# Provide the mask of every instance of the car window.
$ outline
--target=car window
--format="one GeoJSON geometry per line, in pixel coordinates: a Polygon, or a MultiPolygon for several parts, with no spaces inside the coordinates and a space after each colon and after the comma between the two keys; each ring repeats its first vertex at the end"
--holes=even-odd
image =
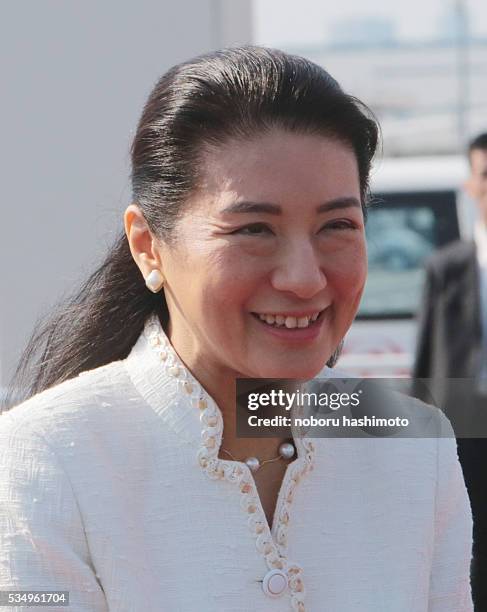
{"type": "Polygon", "coordinates": [[[366,226],[369,266],[368,279],[357,318],[361,319],[410,318],[414,317],[419,306],[424,278],[424,263],[434,250],[459,237],[459,228],[456,204],[456,195],[454,191],[436,192],[394,193],[376,193],[373,197],[366,226]]]}

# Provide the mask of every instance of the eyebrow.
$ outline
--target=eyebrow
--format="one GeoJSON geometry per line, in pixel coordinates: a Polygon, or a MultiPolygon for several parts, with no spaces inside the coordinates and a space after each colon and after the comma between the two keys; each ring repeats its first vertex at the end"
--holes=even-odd
{"type": "MultiPolygon", "coordinates": [[[[282,208],[276,204],[264,202],[240,201],[231,204],[222,210],[222,214],[261,213],[276,215],[282,214],[282,208]]],[[[319,205],[316,209],[316,213],[328,212],[332,210],[343,209],[351,207],[355,207],[361,208],[361,203],[356,197],[341,197],[329,201],[319,205]]]]}

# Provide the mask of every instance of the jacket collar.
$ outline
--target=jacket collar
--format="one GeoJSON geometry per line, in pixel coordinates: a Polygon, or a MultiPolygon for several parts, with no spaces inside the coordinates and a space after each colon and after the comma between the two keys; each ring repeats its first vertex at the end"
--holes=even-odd
{"type": "Polygon", "coordinates": [[[194,395],[205,397],[206,393],[189,371],[182,363],[165,334],[156,315],[151,315],[146,321],[143,331],[124,362],[127,371],[135,387],[142,397],[151,407],[158,416],[181,438],[187,442],[197,443],[200,439],[201,433],[201,426],[198,412],[193,404],[192,399],[194,395]],[[194,387],[191,394],[186,393],[191,383],[194,387]]]}
{"type": "MultiPolygon", "coordinates": [[[[184,364],[172,346],[161,325],[158,316],[154,314],[147,319],[142,333],[124,363],[127,371],[136,389],[154,411],[182,440],[197,446],[197,455],[203,468],[204,459],[217,460],[223,434],[223,416],[217,404],[184,364]],[[214,438],[214,446],[208,448],[208,437],[214,438]]],[[[294,440],[299,458],[305,456],[312,444],[310,439],[303,437],[294,440]]],[[[319,376],[329,375],[330,370],[326,367],[319,376]]]]}

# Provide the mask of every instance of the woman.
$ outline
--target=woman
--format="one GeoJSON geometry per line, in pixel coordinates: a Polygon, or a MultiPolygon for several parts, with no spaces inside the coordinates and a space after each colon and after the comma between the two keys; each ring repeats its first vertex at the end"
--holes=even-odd
{"type": "Polygon", "coordinates": [[[24,360],[24,370],[40,342],[45,342],[28,400],[1,418],[0,523],[1,527],[0,582],[2,589],[69,590],[72,611],[268,611],[471,611],[468,570],[470,558],[471,517],[453,440],[286,440],[237,438],[235,428],[235,378],[286,378],[310,380],[331,365],[356,312],[366,278],[364,218],[370,164],[377,144],[377,126],[361,103],[346,94],[324,70],[304,59],[259,47],[244,47],[207,55],[173,68],[156,85],[143,112],[132,148],[133,203],[124,215],[125,234],[76,298],[33,340],[24,360]]]}

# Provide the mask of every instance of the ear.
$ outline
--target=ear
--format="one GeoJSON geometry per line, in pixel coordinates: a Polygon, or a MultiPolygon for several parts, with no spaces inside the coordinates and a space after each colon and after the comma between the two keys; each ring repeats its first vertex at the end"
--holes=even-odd
{"type": "Polygon", "coordinates": [[[157,241],[151,232],[140,208],[136,204],[131,204],[126,209],[124,215],[124,225],[131,253],[144,278],[148,276],[152,270],[159,270],[162,274],[162,264],[157,241]]]}

